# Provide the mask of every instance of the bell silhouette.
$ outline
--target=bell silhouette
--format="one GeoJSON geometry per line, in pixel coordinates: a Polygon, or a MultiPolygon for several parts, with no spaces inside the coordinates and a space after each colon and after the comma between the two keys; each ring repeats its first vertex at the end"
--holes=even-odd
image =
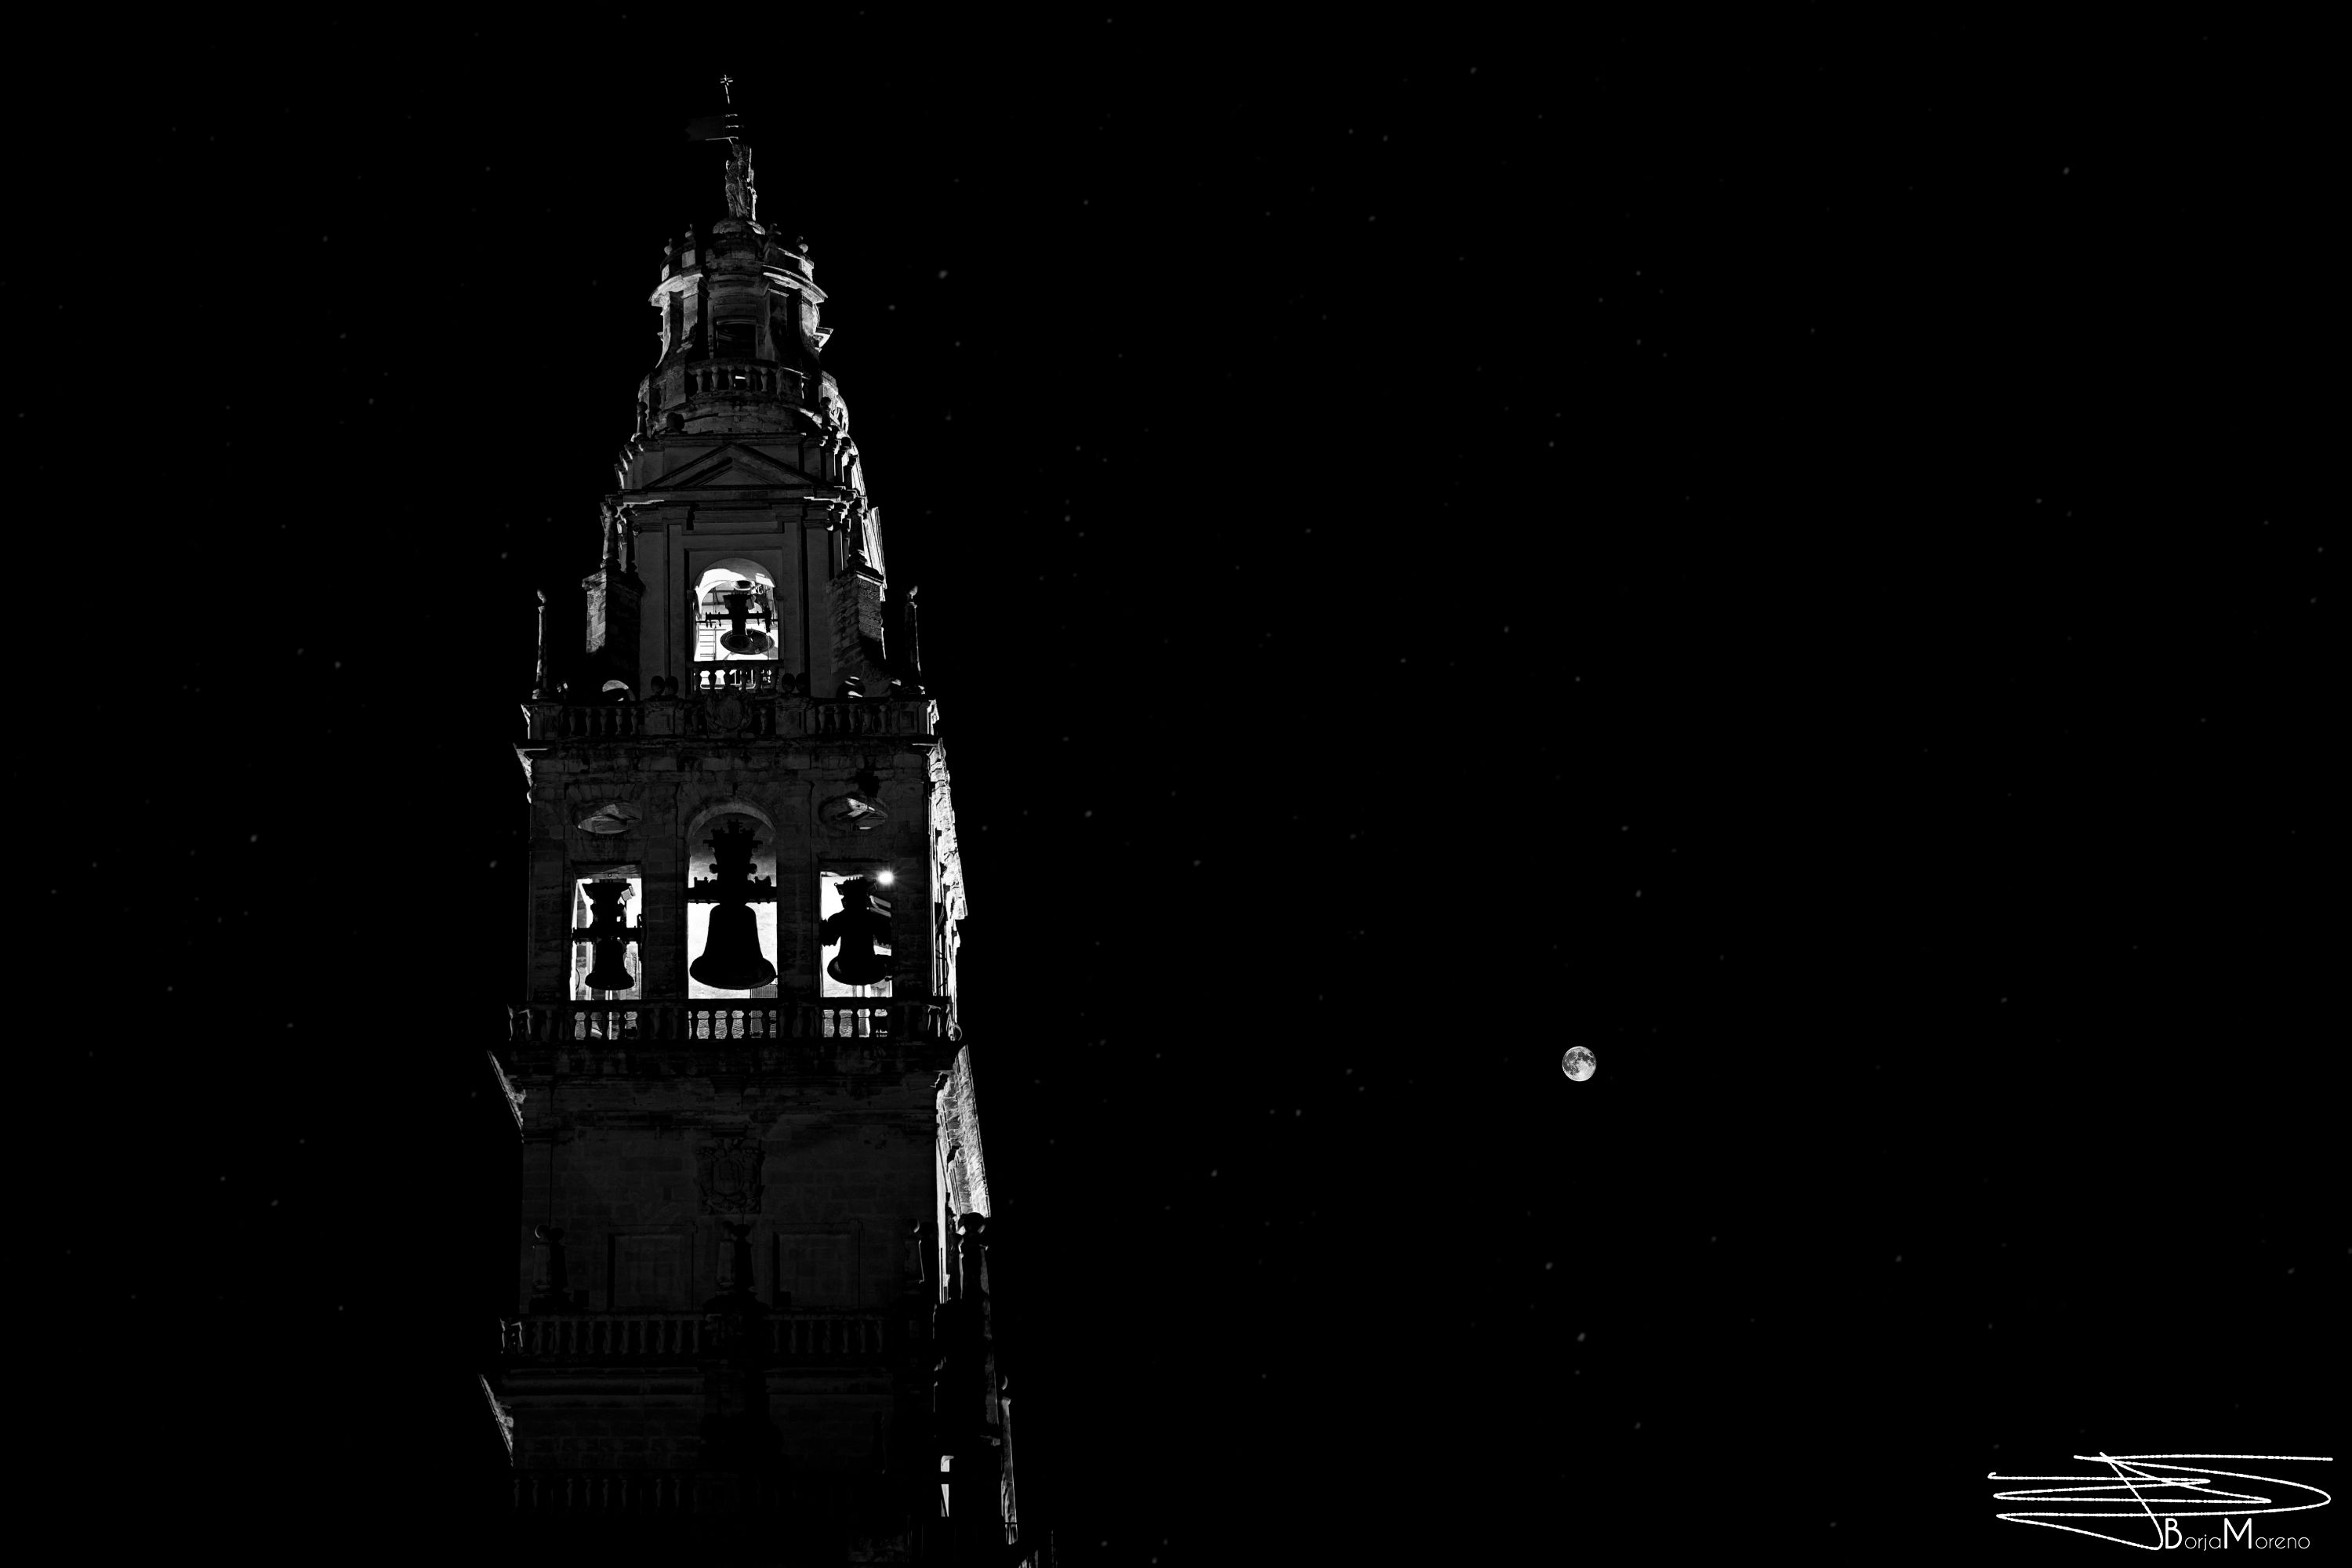
{"type": "Polygon", "coordinates": [[[773,901],[772,883],[751,876],[756,837],[749,829],[730,826],[719,829],[709,841],[714,850],[713,875],[690,889],[690,898],[711,903],[704,953],[690,965],[689,975],[699,984],[718,990],[748,991],[774,983],[778,972],[761,952],[757,918],[751,901],[773,901]]]}
{"type": "Polygon", "coordinates": [[[876,952],[877,941],[887,944],[890,932],[887,904],[873,894],[872,884],[865,878],[845,879],[838,887],[843,910],[821,921],[820,933],[825,945],[838,944],[841,952],[826,964],[827,973],[841,984],[857,986],[871,985],[890,975],[891,960],[876,952]]]}
{"type": "Polygon", "coordinates": [[[630,890],[628,883],[618,881],[591,881],[583,885],[593,910],[588,931],[594,963],[583,983],[590,992],[628,991],[636,982],[625,964],[625,949],[631,939],[627,931],[625,907],[630,890]]]}
{"type": "Polygon", "coordinates": [[[772,641],[765,633],[746,630],[752,602],[751,584],[748,580],[738,580],[735,591],[721,595],[730,621],[730,630],[721,636],[719,641],[729,651],[739,654],[765,652],[772,641]]]}
{"type": "Polygon", "coordinates": [[[710,912],[705,952],[690,965],[691,978],[716,990],[747,991],[773,983],[777,971],[760,952],[756,914],[747,904],[717,904],[710,912]]]}

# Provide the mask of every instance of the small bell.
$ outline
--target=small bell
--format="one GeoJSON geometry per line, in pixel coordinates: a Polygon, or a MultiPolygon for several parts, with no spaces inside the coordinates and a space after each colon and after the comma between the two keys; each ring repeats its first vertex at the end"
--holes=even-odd
{"type": "Polygon", "coordinates": [[[888,946],[890,934],[889,906],[874,893],[872,882],[864,877],[842,880],[838,889],[843,909],[820,923],[821,937],[827,946],[838,944],[840,951],[826,965],[827,973],[839,984],[851,986],[872,985],[890,975],[891,959],[876,952],[877,942],[888,946]]]}
{"type": "MultiPolygon", "coordinates": [[[[753,585],[749,580],[737,580],[736,590],[721,595],[730,624],[730,630],[719,637],[720,645],[735,655],[764,654],[772,647],[772,640],[765,633],[747,630],[747,623],[754,603],[753,585]]],[[[764,620],[765,610],[762,605],[761,613],[764,620]]]]}
{"type": "Polygon", "coordinates": [[[582,984],[591,992],[625,992],[636,984],[625,963],[625,950],[629,941],[625,907],[631,889],[625,881],[592,881],[583,886],[593,909],[589,934],[594,963],[582,984]]]}

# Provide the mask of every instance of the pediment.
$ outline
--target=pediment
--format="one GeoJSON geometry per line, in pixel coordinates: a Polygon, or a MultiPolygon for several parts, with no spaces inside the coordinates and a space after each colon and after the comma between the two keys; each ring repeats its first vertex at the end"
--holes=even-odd
{"type": "Polygon", "coordinates": [[[730,442],[699,455],[677,468],[651,480],[647,487],[670,489],[740,486],[804,489],[812,486],[810,479],[789,460],[740,443],[730,442]]]}

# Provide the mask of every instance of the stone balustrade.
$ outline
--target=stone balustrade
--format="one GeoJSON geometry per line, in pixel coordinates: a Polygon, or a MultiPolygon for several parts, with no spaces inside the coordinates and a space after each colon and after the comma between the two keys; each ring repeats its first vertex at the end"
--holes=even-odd
{"type": "Polygon", "coordinates": [[[682,387],[687,400],[713,395],[786,397],[795,402],[803,401],[803,384],[800,373],[769,362],[740,359],[715,359],[688,363],[682,369],[682,387]]]}
{"type": "MultiPolygon", "coordinates": [[[[812,699],[786,692],[782,675],[773,686],[761,685],[760,676],[723,677],[713,689],[692,690],[682,696],[604,703],[530,702],[523,705],[528,743],[665,742],[680,739],[731,742],[820,737],[928,737],[935,732],[936,707],[929,699],[812,699]]],[[[698,681],[708,669],[771,670],[773,666],[742,663],[695,668],[698,681]]]]}
{"type": "Polygon", "coordinates": [[[886,1321],[882,1313],[818,1309],[786,1309],[771,1311],[766,1319],[772,1367],[883,1364],[887,1357],[886,1321]]]}
{"type": "Polygon", "coordinates": [[[526,710],[530,718],[530,740],[600,741],[639,739],[646,734],[644,709],[639,704],[625,702],[593,705],[535,704],[526,710]],[[548,721],[543,726],[540,721],[543,711],[548,721]]]}
{"type": "Polygon", "coordinates": [[[948,1003],[929,999],[819,1001],[765,999],[736,1002],[661,1000],[537,1003],[509,1005],[509,1042],[515,1044],[809,1040],[860,1038],[945,1040],[954,1037],[948,1003]]]}
{"type": "Polygon", "coordinates": [[[809,733],[819,735],[848,735],[931,734],[936,721],[936,705],[925,699],[835,699],[807,701],[809,733]]]}
{"type": "Polygon", "coordinates": [[[693,666],[694,677],[689,689],[705,693],[725,690],[774,695],[804,695],[805,676],[785,669],[776,660],[697,660],[693,666]]]}
{"type": "MultiPolygon", "coordinates": [[[[703,1352],[708,1331],[703,1312],[636,1312],[536,1314],[500,1322],[500,1345],[510,1363],[547,1364],[638,1363],[677,1364],[696,1362],[703,1352]]],[[[886,1318],[880,1311],[817,1308],[772,1309],[764,1319],[770,1367],[882,1366],[887,1354],[886,1318]]]]}
{"type": "Polygon", "coordinates": [[[690,1311],[536,1315],[501,1321],[501,1347],[509,1358],[520,1361],[614,1361],[691,1362],[698,1356],[703,1316],[690,1311]]]}
{"type": "Polygon", "coordinates": [[[737,408],[749,402],[772,402],[815,409],[807,382],[799,370],[755,359],[728,358],[688,362],[656,370],[641,380],[636,397],[636,428],[641,438],[660,430],[673,416],[683,418],[695,412],[694,405],[716,400],[737,408]]]}
{"type": "Polygon", "coordinates": [[[585,1513],[626,1516],[684,1514],[704,1512],[706,1478],[698,1471],[680,1469],[517,1469],[511,1475],[512,1502],[517,1513],[541,1514],[585,1513]]]}

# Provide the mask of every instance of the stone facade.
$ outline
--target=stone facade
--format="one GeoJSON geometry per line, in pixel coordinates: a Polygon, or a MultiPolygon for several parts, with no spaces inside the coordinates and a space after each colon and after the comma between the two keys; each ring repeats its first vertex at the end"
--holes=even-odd
{"type": "Polygon", "coordinates": [[[526,985],[492,1066],[516,1114],[522,1208],[515,1225],[515,1317],[502,1323],[488,1407],[512,1453],[500,1484],[522,1529],[574,1552],[630,1554],[719,1532],[760,1562],[1043,1561],[1021,1532],[1010,1468],[1010,1424],[987,1314],[987,1188],[972,1058],[956,1012],[955,932],[968,908],[937,711],[911,659],[911,614],[890,603],[878,512],[867,499],[840,390],[817,364],[825,336],[807,253],[740,216],[668,247],[654,303],[664,340],[604,510],[579,687],[553,679],[545,649],[519,754],[530,789],[526,985]]]}

